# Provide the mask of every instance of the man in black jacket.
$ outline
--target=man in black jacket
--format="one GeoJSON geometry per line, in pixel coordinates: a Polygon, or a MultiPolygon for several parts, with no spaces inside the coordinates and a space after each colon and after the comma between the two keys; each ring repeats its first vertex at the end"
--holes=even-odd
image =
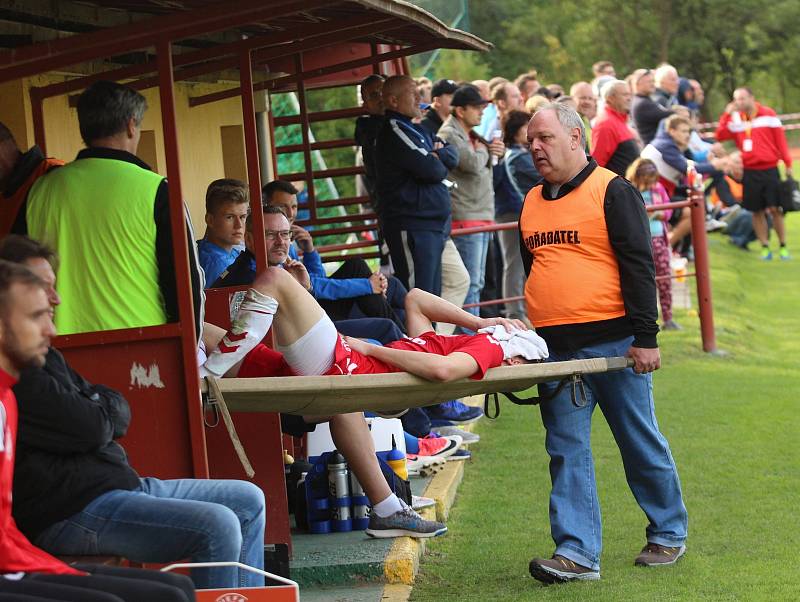
{"type": "MultiPolygon", "coordinates": [[[[131,416],[127,400],[118,392],[105,386],[91,384],[69,367],[61,353],[50,348],[43,368],[26,368],[14,388],[20,410],[16,476],[13,491],[13,515],[22,532],[37,545],[50,553],[66,555],[118,555],[140,562],[171,562],[189,557],[195,562],[238,561],[263,569],[265,506],[263,491],[251,483],[241,481],[180,479],[167,481],[141,477],[129,466],[124,449],[115,441],[127,432],[131,416]]],[[[25,265],[46,282],[49,302],[54,309],[60,304],[51,263],[55,261],[53,250],[26,237],[10,235],[0,243],[0,258],[25,265]]],[[[193,570],[192,576],[198,588],[227,587],[263,585],[263,579],[232,567],[193,570]]]]}
{"type": "Polygon", "coordinates": [[[417,287],[437,295],[441,292],[442,269],[441,258],[450,229],[451,220],[450,197],[446,180],[449,170],[458,163],[457,150],[439,140],[434,141],[411,121],[421,116],[419,105],[421,98],[413,79],[407,76],[394,76],[387,79],[383,87],[383,97],[386,108],[385,119],[376,142],[377,193],[380,199],[380,218],[395,270],[395,275],[407,289],[417,287]]]}
{"type": "Polygon", "coordinates": [[[656,135],[660,122],[675,113],[672,108],[666,108],[652,99],[651,95],[655,93],[655,81],[653,72],[648,69],[640,69],[633,73],[633,82],[635,93],[631,107],[631,117],[642,142],[642,146],[649,144],[656,135]]]}

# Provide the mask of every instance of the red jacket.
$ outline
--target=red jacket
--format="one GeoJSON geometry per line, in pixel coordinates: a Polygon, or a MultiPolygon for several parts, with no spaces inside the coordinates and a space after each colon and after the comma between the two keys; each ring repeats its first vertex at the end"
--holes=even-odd
{"type": "Polygon", "coordinates": [[[16,399],[11,388],[17,381],[4,371],[0,370],[0,451],[0,574],[23,572],[27,573],[72,574],[79,575],[83,574],[36,547],[19,531],[11,514],[12,502],[12,488],[14,468],[14,453],[16,441],[18,414],[16,399]]]}
{"type": "Polygon", "coordinates": [[[773,168],[777,166],[778,161],[782,160],[787,167],[791,167],[792,161],[783,127],[774,110],[756,102],[755,115],[751,118],[744,113],[737,111],[731,114],[725,113],[721,115],[715,135],[718,141],[733,140],[736,144],[741,153],[744,168],[751,170],[764,170],[773,168]],[[750,139],[750,143],[745,142],[750,139]]]}
{"type": "Polygon", "coordinates": [[[628,114],[617,111],[606,105],[602,114],[598,117],[592,129],[592,136],[591,155],[599,165],[624,176],[626,168],[639,156],[640,149],[636,135],[628,125],[628,114]]]}

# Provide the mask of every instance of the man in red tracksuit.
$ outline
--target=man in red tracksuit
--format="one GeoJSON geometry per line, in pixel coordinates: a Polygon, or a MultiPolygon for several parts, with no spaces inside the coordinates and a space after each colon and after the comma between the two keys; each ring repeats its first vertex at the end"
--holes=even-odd
{"type": "Polygon", "coordinates": [[[632,95],[628,84],[618,79],[605,84],[601,92],[605,105],[603,111],[598,117],[592,129],[591,148],[591,155],[596,161],[599,166],[604,167],[619,175],[624,176],[628,167],[639,156],[641,149],[635,134],[627,124],[632,100],[632,95]]]}
{"type": "Polygon", "coordinates": [[[787,261],[790,257],[787,247],[783,215],[779,205],[779,192],[780,178],[777,166],[779,160],[784,162],[787,176],[791,176],[791,159],[783,127],[774,110],[755,101],[752,91],[747,86],[734,90],[733,101],[727,105],[726,110],[720,117],[716,137],[719,141],[733,140],[741,152],[744,167],[743,188],[743,207],[753,213],[753,229],[762,246],[761,257],[765,260],[772,260],[772,254],[769,248],[769,234],[766,213],[770,213],[780,244],[779,258],[787,261]]]}

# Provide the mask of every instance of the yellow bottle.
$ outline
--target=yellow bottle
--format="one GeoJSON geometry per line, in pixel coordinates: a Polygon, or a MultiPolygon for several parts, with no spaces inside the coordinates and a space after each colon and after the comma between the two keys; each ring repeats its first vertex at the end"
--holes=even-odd
{"type": "Polygon", "coordinates": [[[397,476],[404,480],[408,480],[408,473],[405,454],[397,448],[394,435],[392,435],[392,448],[387,457],[387,462],[397,476]]]}

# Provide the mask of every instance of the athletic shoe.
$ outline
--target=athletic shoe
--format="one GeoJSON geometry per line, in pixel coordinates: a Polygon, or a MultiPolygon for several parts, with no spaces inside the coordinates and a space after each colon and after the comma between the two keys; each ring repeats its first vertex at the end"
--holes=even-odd
{"type": "Polygon", "coordinates": [[[449,462],[452,461],[462,461],[466,460],[471,459],[471,452],[465,449],[460,449],[450,456],[445,459],[449,462]]]}
{"type": "Polygon", "coordinates": [[[533,559],[529,565],[529,571],[532,577],[545,584],[549,584],[580,580],[600,580],[600,572],[580,565],[560,555],[555,555],[550,559],[533,559]]]}
{"type": "Polygon", "coordinates": [[[772,254],[769,248],[767,247],[762,247],[761,254],[761,259],[765,261],[773,260],[772,259],[772,254]]]}
{"type": "Polygon", "coordinates": [[[705,225],[706,232],[711,232],[722,231],[726,229],[728,225],[727,223],[722,221],[711,218],[706,220],[705,225]]]}
{"type": "Polygon", "coordinates": [[[418,439],[419,451],[415,454],[407,454],[407,457],[412,458],[419,456],[423,456],[445,458],[456,452],[460,447],[462,441],[461,437],[457,436],[434,437],[430,436],[424,438],[418,439]]]}
{"type": "Polygon", "coordinates": [[[676,563],[678,559],[684,555],[686,550],[686,546],[668,547],[653,543],[648,542],[641,552],[635,559],[634,564],[637,566],[646,566],[650,567],[671,565],[676,563]]]}
{"type": "Polygon", "coordinates": [[[728,223],[736,216],[741,209],[741,205],[737,204],[731,206],[720,212],[718,219],[721,221],[728,223]]]}
{"type": "Polygon", "coordinates": [[[462,445],[467,445],[472,443],[476,443],[480,441],[480,437],[479,435],[454,426],[436,428],[436,432],[440,435],[459,435],[462,439],[462,445]]]}
{"type": "Polygon", "coordinates": [[[417,538],[428,538],[444,534],[448,529],[443,523],[425,520],[411,508],[406,507],[401,510],[387,517],[379,517],[373,510],[370,514],[369,523],[365,534],[377,538],[387,538],[405,536],[417,538]]]}
{"type": "Polygon", "coordinates": [[[426,497],[420,496],[412,495],[412,503],[411,505],[413,510],[418,511],[425,508],[435,506],[436,502],[434,499],[426,497]]]}
{"type": "Polygon", "coordinates": [[[409,476],[413,476],[428,477],[433,476],[445,468],[446,458],[423,456],[407,456],[407,469],[409,476]]]}
{"type": "Polygon", "coordinates": [[[791,259],[791,255],[786,247],[781,247],[779,253],[779,258],[784,261],[789,260],[791,259]]]}
{"type": "Polygon", "coordinates": [[[457,400],[452,400],[437,405],[430,408],[425,408],[431,419],[442,419],[447,420],[457,425],[470,424],[475,422],[483,416],[483,412],[480,408],[467,405],[457,400]]]}
{"type": "Polygon", "coordinates": [[[455,426],[454,423],[448,420],[440,419],[435,419],[431,418],[429,420],[432,429],[438,430],[442,427],[451,427],[455,426]]]}
{"type": "Polygon", "coordinates": [[[665,331],[674,330],[672,331],[682,330],[682,327],[673,320],[671,319],[664,322],[661,329],[665,331]]]}

